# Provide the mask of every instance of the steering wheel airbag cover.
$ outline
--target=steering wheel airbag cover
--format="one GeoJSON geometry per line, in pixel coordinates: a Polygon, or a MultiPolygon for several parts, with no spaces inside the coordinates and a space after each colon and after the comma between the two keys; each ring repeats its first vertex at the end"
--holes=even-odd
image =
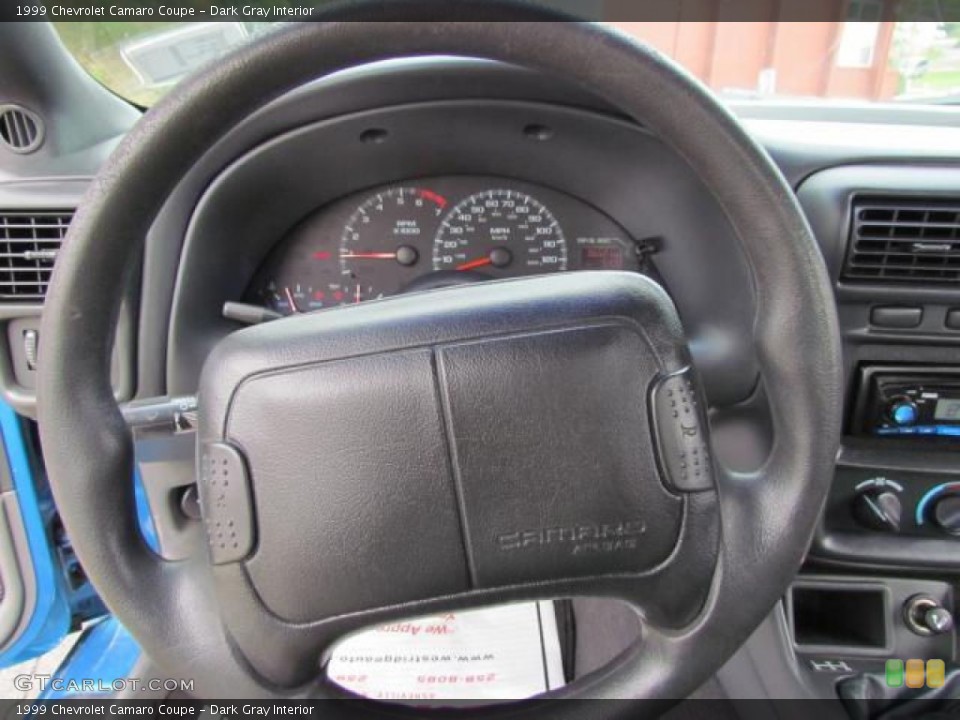
{"type": "MultiPolygon", "coordinates": [[[[406,295],[338,310],[305,315],[235,333],[210,354],[201,383],[201,444],[230,444],[245,457],[256,511],[256,546],[245,566],[252,588],[275,616],[302,623],[465,592],[558,581],[644,572],[665,563],[679,542],[684,496],[660,483],[655,436],[644,408],[652,386],[690,365],[674,305],[660,286],[637,274],[604,272],[561,274],[435,290],[426,296],[406,295]]],[[[208,509],[233,490],[214,465],[212,476],[201,481],[201,499],[208,509]]],[[[224,516],[209,535],[215,563],[235,526],[224,516]]],[[[689,519],[684,528],[712,559],[717,539],[689,519]]],[[[709,478],[709,458],[695,447],[688,463],[709,478]]],[[[701,407],[690,406],[678,424],[705,423],[701,407]]],[[[690,610],[675,592],[665,604],[675,616],[690,610]]],[[[701,575],[698,610],[712,575],[701,575]]],[[[693,568],[686,566],[686,581],[694,585],[693,568]]]]}

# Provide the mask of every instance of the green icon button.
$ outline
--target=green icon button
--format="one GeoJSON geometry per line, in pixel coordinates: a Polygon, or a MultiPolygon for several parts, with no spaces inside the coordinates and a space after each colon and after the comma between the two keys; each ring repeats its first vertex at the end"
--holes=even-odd
{"type": "Polygon", "coordinates": [[[904,683],[904,664],[902,660],[896,659],[887,659],[885,666],[885,671],[886,683],[888,687],[895,688],[901,687],[904,683]]]}

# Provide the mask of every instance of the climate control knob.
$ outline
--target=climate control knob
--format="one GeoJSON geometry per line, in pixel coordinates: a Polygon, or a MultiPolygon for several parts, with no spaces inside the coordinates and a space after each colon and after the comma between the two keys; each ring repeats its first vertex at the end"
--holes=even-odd
{"type": "Polygon", "coordinates": [[[960,536],[960,494],[947,494],[940,497],[935,501],[931,511],[931,518],[942,531],[951,535],[960,536]]]}
{"type": "Polygon", "coordinates": [[[902,506],[899,496],[894,492],[871,487],[857,495],[854,501],[853,512],[855,518],[859,524],[869,529],[895,533],[899,532],[901,527],[902,506]]]}

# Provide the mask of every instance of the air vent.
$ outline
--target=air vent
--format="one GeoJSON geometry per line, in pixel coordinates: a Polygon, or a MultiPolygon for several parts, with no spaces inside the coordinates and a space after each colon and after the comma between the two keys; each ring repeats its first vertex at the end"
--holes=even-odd
{"type": "Polygon", "coordinates": [[[892,281],[919,284],[960,282],[960,199],[884,198],[859,197],[854,200],[849,247],[843,274],[844,279],[862,281],[892,281]]]}
{"type": "Polygon", "coordinates": [[[23,107],[15,105],[6,104],[0,106],[0,140],[7,149],[20,154],[25,154],[35,151],[43,142],[43,125],[39,116],[23,107]]]}
{"type": "Polygon", "coordinates": [[[0,210],[0,301],[41,302],[45,296],[53,265],[74,212],[66,210],[36,211],[10,211],[0,210]]]}

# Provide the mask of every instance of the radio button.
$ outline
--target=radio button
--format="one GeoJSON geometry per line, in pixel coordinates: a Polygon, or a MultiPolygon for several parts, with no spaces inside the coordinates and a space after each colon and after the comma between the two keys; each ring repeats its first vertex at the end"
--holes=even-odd
{"type": "Polygon", "coordinates": [[[919,417],[919,410],[915,402],[907,398],[898,398],[890,403],[888,410],[888,416],[897,426],[910,426],[915,424],[919,417]]]}
{"type": "Polygon", "coordinates": [[[948,311],[945,322],[946,328],[953,330],[960,330],[960,309],[953,309],[948,311]]]}
{"type": "Polygon", "coordinates": [[[872,310],[870,319],[872,326],[895,329],[911,329],[920,326],[923,318],[923,309],[918,307],[876,307],[872,310]]]}
{"type": "Polygon", "coordinates": [[[912,425],[916,422],[919,415],[916,404],[908,400],[896,403],[890,410],[890,418],[898,425],[912,425]]]}

